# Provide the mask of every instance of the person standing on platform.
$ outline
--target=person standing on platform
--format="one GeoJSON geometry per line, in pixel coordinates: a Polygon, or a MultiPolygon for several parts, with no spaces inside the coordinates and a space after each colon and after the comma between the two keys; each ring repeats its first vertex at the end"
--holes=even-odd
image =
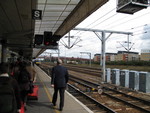
{"type": "Polygon", "coordinates": [[[54,107],[55,105],[56,107],[57,95],[59,90],[60,98],[59,110],[62,111],[64,106],[64,94],[67,84],[69,77],[68,71],[67,68],[66,69],[63,65],[62,67],[62,60],[60,59],[57,60],[57,65],[52,68],[51,75],[51,86],[54,87],[54,92],[52,102],[54,107]]]}
{"type": "Polygon", "coordinates": [[[24,105],[25,110],[27,110],[26,107],[27,97],[29,93],[30,89],[30,84],[31,76],[29,72],[28,72],[26,68],[27,68],[27,62],[22,62],[20,65],[20,72],[18,77],[18,81],[20,88],[21,98],[24,105]]]}
{"type": "Polygon", "coordinates": [[[8,70],[8,64],[6,63],[0,63],[0,113],[20,113],[21,105],[21,100],[19,86],[17,81],[8,74],[9,73],[8,70]]]}
{"type": "Polygon", "coordinates": [[[31,64],[31,62],[28,62],[27,65],[26,69],[28,69],[26,70],[30,73],[31,77],[31,81],[30,79],[31,82],[35,82],[36,76],[35,78],[36,72],[34,68],[31,64]]]}

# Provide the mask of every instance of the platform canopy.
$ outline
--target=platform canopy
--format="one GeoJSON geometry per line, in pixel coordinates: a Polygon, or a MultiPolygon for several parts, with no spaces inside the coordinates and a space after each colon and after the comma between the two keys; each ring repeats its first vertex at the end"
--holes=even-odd
{"type": "Polygon", "coordinates": [[[44,31],[52,31],[53,33],[54,34],[63,36],[91,14],[96,10],[110,0],[1,0],[0,3],[0,37],[1,43],[7,47],[12,51],[17,52],[17,53],[22,52],[24,57],[36,57],[44,51],[44,49],[37,49],[33,48],[34,36],[36,34],[43,34],[44,31]],[[42,12],[41,15],[41,20],[35,20],[35,18],[33,18],[33,10],[39,10],[42,12]]]}

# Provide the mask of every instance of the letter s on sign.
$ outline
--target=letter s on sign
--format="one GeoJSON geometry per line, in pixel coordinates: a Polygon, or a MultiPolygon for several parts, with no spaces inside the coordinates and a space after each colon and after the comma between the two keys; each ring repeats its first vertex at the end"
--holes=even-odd
{"type": "Polygon", "coordinates": [[[37,20],[41,20],[42,10],[34,10],[33,8],[32,13],[32,19],[37,20]]]}
{"type": "Polygon", "coordinates": [[[39,11],[35,11],[35,15],[34,16],[38,18],[40,16],[40,12],[39,11]]]}

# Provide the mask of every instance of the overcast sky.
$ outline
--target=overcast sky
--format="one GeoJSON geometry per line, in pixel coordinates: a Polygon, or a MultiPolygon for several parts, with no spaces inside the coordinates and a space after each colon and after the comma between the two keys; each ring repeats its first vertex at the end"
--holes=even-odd
{"type": "MultiPolygon", "coordinates": [[[[133,32],[133,36],[129,36],[130,47],[132,52],[141,52],[141,49],[150,49],[150,7],[147,8],[135,13],[132,15],[128,14],[118,13],[116,11],[116,2],[113,1],[115,0],[111,0],[108,2],[92,14],[86,19],[78,25],[77,24],[76,28],[86,28],[104,30],[110,30],[124,32],[133,32]]],[[[71,30],[70,33],[71,36],[74,36],[74,38],[71,38],[71,42],[70,45],[71,45],[77,42],[79,42],[72,47],[73,48],[68,49],[63,45],[68,45],[68,38],[64,38],[64,37],[69,35],[67,33],[62,39],[60,45],[60,56],[75,57],[89,58],[90,57],[86,54],[82,54],[79,52],[88,52],[92,54],[92,58],[96,53],[101,53],[101,42],[99,38],[92,32],[71,30]]],[[[128,35],[118,34],[113,34],[107,39],[106,44],[106,52],[113,53],[117,53],[117,51],[126,51],[127,47],[127,44],[123,42],[128,40],[127,39],[128,35]]],[[[48,52],[55,53],[56,51],[47,50],[48,52]]],[[[55,54],[51,55],[54,56],[58,56],[55,54]]],[[[101,35],[100,32],[99,35],[101,35]]],[[[108,33],[107,36],[109,35],[108,33]]]]}

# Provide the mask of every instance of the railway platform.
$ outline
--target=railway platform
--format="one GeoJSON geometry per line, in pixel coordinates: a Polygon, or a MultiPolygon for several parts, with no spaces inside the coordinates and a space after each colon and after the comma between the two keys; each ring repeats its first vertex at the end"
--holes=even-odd
{"type": "Polygon", "coordinates": [[[28,100],[27,105],[27,111],[26,109],[25,113],[93,113],[92,111],[83,104],[80,102],[74,97],[69,93],[66,90],[65,95],[65,102],[64,106],[63,111],[59,111],[58,109],[59,101],[59,97],[57,101],[57,106],[55,107],[52,106],[52,101],[53,89],[50,85],[51,78],[42,70],[37,66],[36,65],[34,66],[37,74],[36,75],[36,82],[34,84],[39,86],[38,96],[38,100],[28,100]]]}

